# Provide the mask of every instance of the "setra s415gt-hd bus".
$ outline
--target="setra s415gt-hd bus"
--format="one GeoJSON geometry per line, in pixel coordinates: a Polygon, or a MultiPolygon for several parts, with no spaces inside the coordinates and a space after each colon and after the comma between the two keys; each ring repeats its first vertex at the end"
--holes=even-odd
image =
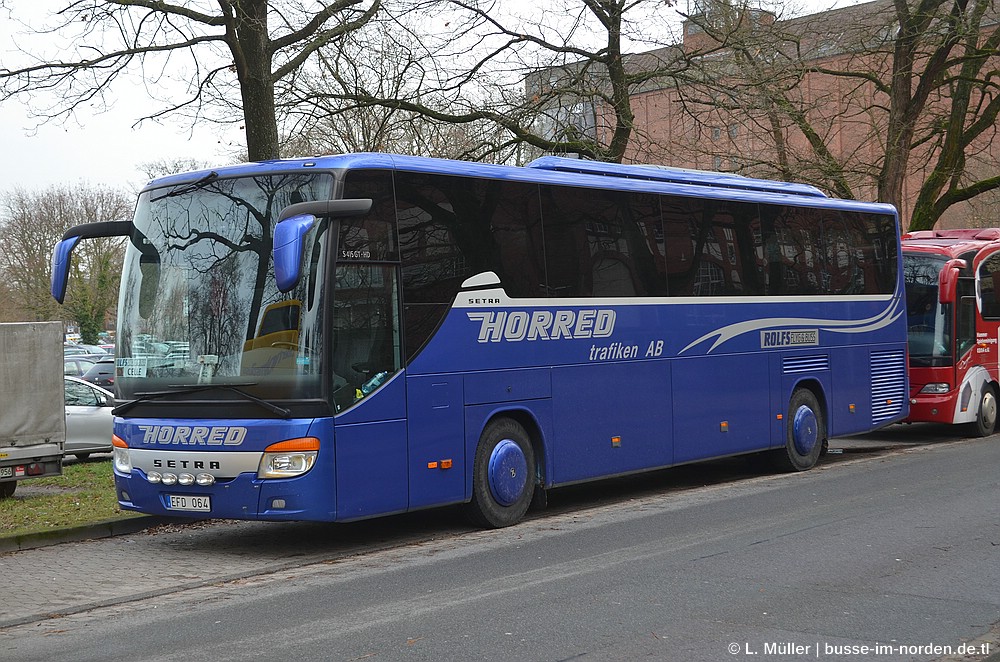
{"type": "Polygon", "coordinates": [[[271,520],[345,521],[460,503],[481,526],[513,525],[553,487],[725,456],[765,452],[786,471],[813,468],[831,436],[859,434],[906,418],[907,406],[905,305],[896,211],[889,205],[830,199],[813,187],[716,173],[543,157],[523,168],[383,154],[354,154],[247,164],[157,179],[141,190],[133,221],[83,225],[69,230],[53,255],[53,296],[62,301],[72,249],[82,238],[119,235],[128,238],[118,311],[113,469],[120,507],[145,513],[271,520]]]}

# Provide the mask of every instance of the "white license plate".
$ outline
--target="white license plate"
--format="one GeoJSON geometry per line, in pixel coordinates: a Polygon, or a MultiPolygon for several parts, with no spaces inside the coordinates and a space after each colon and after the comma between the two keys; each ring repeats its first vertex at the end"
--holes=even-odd
{"type": "Polygon", "coordinates": [[[210,497],[204,496],[168,495],[168,509],[201,512],[210,512],[211,508],[210,497]]]}
{"type": "Polygon", "coordinates": [[[13,467],[0,467],[0,478],[13,477],[13,467]]]}

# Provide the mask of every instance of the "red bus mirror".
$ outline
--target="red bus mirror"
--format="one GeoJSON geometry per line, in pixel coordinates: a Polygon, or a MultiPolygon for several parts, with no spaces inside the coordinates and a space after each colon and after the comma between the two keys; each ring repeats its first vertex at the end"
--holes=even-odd
{"type": "Polygon", "coordinates": [[[960,270],[967,267],[967,261],[960,259],[952,259],[947,261],[940,272],[939,281],[939,303],[944,304],[950,304],[955,303],[957,296],[957,286],[960,270]]]}

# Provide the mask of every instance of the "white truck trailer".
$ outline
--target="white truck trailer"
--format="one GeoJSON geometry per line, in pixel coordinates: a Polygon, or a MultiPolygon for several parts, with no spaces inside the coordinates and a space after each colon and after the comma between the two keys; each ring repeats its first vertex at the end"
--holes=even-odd
{"type": "Polygon", "coordinates": [[[35,323],[0,323],[0,498],[12,496],[19,480],[61,474],[65,437],[65,417],[63,375],[63,326],[61,322],[39,322],[35,323]]]}

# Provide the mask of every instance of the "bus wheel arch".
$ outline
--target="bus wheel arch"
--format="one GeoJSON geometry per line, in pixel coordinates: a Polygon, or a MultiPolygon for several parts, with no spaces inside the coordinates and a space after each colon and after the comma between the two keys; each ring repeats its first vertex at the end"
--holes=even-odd
{"type": "Polygon", "coordinates": [[[992,381],[983,383],[974,420],[968,427],[972,436],[985,437],[992,435],[996,428],[998,414],[997,385],[992,381]]]}
{"type": "Polygon", "coordinates": [[[791,394],[787,412],[785,416],[784,445],[774,451],[774,459],[779,469],[788,472],[804,471],[812,468],[826,450],[828,442],[828,435],[825,400],[822,396],[822,390],[816,383],[804,382],[796,385],[791,394]]]}
{"type": "Polygon", "coordinates": [[[546,472],[546,457],[544,451],[543,437],[539,423],[527,410],[512,410],[503,414],[513,418],[522,425],[528,435],[533,450],[535,461],[535,470],[533,492],[533,496],[529,506],[530,510],[541,510],[547,507],[546,472]]]}
{"type": "Polygon", "coordinates": [[[472,498],[466,506],[467,515],[476,524],[491,528],[500,528],[513,525],[520,521],[536,497],[536,487],[539,483],[537,443],[529,430],[536,429],[530,417],[512,412],[505,412],[493,417],[484,427],[478,442],[473,463],[472,482],[472,498]]]}

